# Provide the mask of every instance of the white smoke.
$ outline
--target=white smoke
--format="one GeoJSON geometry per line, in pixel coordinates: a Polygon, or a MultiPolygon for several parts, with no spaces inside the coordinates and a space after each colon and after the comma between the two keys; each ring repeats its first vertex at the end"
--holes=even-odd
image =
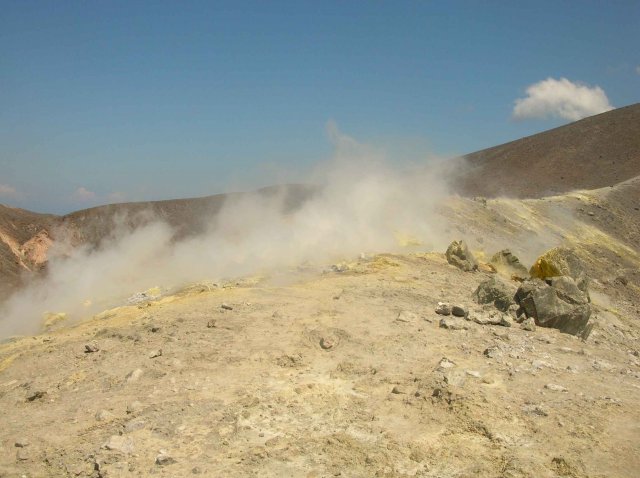
{"type": "Polygon", "coordinates": [[[334,158],[319,166],[310,179],[312,183],[320,185],[315,195],[291,212],[283,212],[284,195],[248,194],[230,197],[220,212],[208,221],[208,227],[204,233],[175,241],[174,233],[168,225],[160,221],[150,222],[132,232],[117,233],[97,249],[57,246],[61,252],[50,259],[46,277],[24,288],[9,299],[0,310],[0,338],[15,334],[34,333],[40,329],[44,311],[65,312],[73,320],[82,320],[107,307],[120,304],[133,293],[159,285],[168,288],[205,280],[216,280],[285,269],[306,262],[319,264],[352,258],[363,252],[386,252],[399,250],[398,235],[415,238],[424,244],[423,249],[442,248],[445,243],[439,217],[434,210],[439,199],[445,196],[445,183],[438,175],[424,165],[404,171],[389,167],[382,155],[340,133],[334,123],[329,123],[328,131],[335,148],[334,158]]]}

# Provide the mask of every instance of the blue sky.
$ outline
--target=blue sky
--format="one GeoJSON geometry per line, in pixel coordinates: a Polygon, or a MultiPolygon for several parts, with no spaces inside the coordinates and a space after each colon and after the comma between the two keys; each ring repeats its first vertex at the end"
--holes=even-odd
{"type": "Polygon", "coordinates": [[[0,1],[0,202],[43,212],[60,213],[114,201],[198,196],[263,185],[291,178],[332,154],[325,130],[328,121],[334,120],[344,133],[384,150],[391,161],[463,154],[532,134],[592,113],[640,102],[640,2],[358,2],[212,2],[62,2],[0,1]],[[574,104],[580,87],[590,94],[588,104],[574,104]],[[529,97],[520,113],[514,114],[515,101],[529,97]]]}

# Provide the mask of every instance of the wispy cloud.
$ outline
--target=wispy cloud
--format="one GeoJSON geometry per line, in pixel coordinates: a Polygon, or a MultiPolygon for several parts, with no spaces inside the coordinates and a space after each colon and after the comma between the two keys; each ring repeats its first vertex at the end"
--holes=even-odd
{"type": "Polygon", "coordinates": [[[513,111],[513,118],[519,120],[539,118],[560,118],[573,121],[614,109],[603,89],[598,86],[591,87],[577,82],[573,82],[565,78],[556,79],[549,78],[528,86],[526,90],[527,97],[516,99],[513,111]]]}
{"type": "Polygon", "coordinates": [[[107,195],[107,201],[110,203],[120,203],[126,201],[126,194],[123,192],[119,191],[115,191],[107,195]]]}
{"type": "Polygon", "coordinates": [[[640,75],[640,65],[636,66],[635,70],[638,75],[640,75]]]}
{"type": "Polygon", "coordinates": [[[13,187],[9,185],[5,184],[0,184],[0,197],[9,198],[17,198],[19,195],[18,191],[13,187]]]}
{"type": "Polygon", "coordinates": [[[75,201],[82,202],[87,202],[92,201],[96,199],[96,193],[87,189],[84,187],[80,187],[73,193],[72,197],[75,201]]]}

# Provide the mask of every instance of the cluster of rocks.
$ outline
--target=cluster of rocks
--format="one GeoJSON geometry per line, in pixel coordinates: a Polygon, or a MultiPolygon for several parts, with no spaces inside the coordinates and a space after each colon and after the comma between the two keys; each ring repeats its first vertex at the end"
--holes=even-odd
{"type": "MultiPolygon", "coordinates": [[[[508,249],[500,251],[493,256],[489,264],[497,274],[481,282],[473,295],[475,302],[485,307],[470,313],[462,306],[455,306],[460,310],[465,309],[465,313],[459,316],[483,325],[494,325],[511,326],[512,320],[521,323],[524,330],[533,331],[536,326],[555,328],[562,332],[587,338],[592,329],[590,297],[588,291],[589,280],[579,258],[573,250],[558,246],[539,257],[528,272],[517,257],[508,249]],[[518,287],[513,281],[519,282],[518,287]]],[[[465,271],[474,271],[478,269],[478,262],[463,241],[453,241],[447,250],[446,255],[448,262],[465,271]]],[[[446,315],[453,314],[453,308],[444,303],[438,303],[436,310],[437,314],[446,315]]],[[[447,328],[456,328],[451,323],[443,319],[441,326],[447,328]]]]}
{"type": "Polygon", "coordinates": [[[534,319],[536,325],[555,328],[565,333],[581,336],[584,340],[588,337],[593,327],[593,323],[590,319],[592,311],[588,289],[589,279],[581,262],[573,250],[561,246],[550,250],[541,256],[530,270],[531,278],[520,286],[516,292],[515,299],[519,306],[522,313],[528,318],[534,319]]]}
{"type": "Polygon", "coordinates": [[[438,302],[435,312],[443,317],[440,321],[440,327],[452,330],[462,330],[468,328],[462,319],[468,319],[468,309],[462,305],[454,305],[444,302],[438,302]]]}
{"type": "MultiPolygon", "coordinates": [[[[492,256],[488,264],[490,269],[495,272],[510,279],[521,281],[529,277],[529,271],[509,249],[503,249],[492,256]]],[[[479,263],[468,247],[465,241],[459,240],[451,243],[445,253],[448,263],[466,272],[479,270],[479,263]]]]}
{"type": "Polygon", "coordinates": [[[466,306],[460,305],[453,305],[443,302],[439,302],[435,310],[437,314],[444,316],[440,321],[440,327],[453,330],[461,330],[468,329],[468,325],[464,321],[474,322],[481,325],[495,325],[511,327],[512,321],[508,315],[494,309],[485,308],[477,310],[469,310],[466,306]]]}
{"type": "Polygon", "coordinates": [[[441,315],[446,316],[452,315],[456,317],[466,318],[468,314],[468,311],[466,307],[461,305],[452,305],[448,303],[442,302],[438,302],[436,310],[435,310],[437,314],[441,315]]]}

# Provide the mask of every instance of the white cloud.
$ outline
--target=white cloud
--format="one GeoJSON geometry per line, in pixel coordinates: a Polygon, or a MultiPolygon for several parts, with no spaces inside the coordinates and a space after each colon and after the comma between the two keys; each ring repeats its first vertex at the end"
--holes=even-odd
{"type": "Polygon", "coordinates": [[[0,197],[13,198],[17,197],[19,195],[18,194],[17,190],[13,187],[9,185],[5,184],[0,184],[0,197]]]}
{"type": "Polygon", "coordinates": [[[635,69],[636,72],[639,76],[640,74],[640,65],[638,65],[635,69]]]}
{"type": "Polygon", "coordinates": [[[519,120],[527,119],[556,117],[574,121],[613,109],[603,89],[598,86],[591,87],[580,83],[575,83],[565,78],[556,79],[549,78],[528,86],[526,91],[527,97],[516,99],[513,111],[513,118],[519,120]]]}
{"type": "Polygon", "coordinates": [[[72,198],[75,200],[81,202],[87,202],[95,200],[96,196],[96,193],[87,189],[84,187],[80,187],[73,193],[72,198]]]}

